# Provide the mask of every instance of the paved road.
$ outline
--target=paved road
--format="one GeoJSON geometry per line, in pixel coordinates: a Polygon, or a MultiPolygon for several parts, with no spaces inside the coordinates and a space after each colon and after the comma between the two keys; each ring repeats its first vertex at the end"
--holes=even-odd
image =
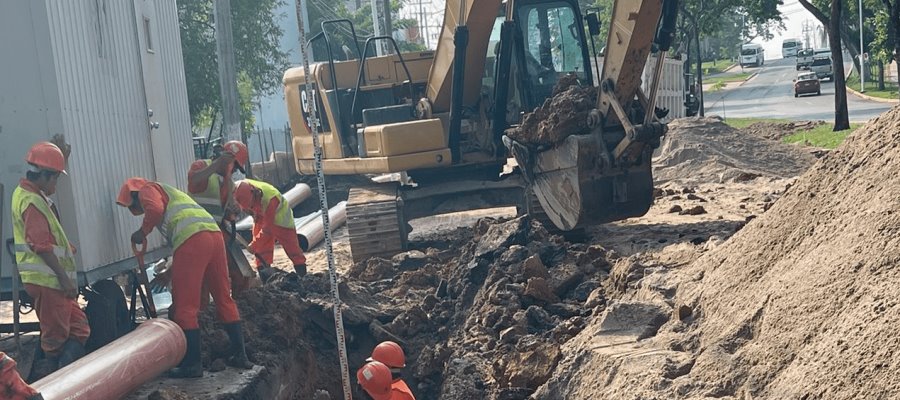
{"type": "MultiPolygon", "coordinates": [[[[715,114],[726,117],[745,117],[778,118],[796,120],[834,120],[834,83],[822,81],[822,94],[818,96],[813,95],[793,98],[793,80],[797,75],[794,58],[768,61],[762,68],[744,68],[749,72],[758,71],[758,75],[740,86],[715,92],[704,92],[707,115],[715,114]]],[[[864,100],[848,92],[848,108],[851,121],[866,121],[891,108],[892,104],[864,100]]]]}

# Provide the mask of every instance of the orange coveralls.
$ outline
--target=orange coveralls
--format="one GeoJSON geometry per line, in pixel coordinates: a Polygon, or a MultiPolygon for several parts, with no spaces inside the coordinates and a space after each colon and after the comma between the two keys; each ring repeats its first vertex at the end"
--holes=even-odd
{"type": "Polygon", "coordinates": [[[9,400],[28,400],[39,393],[23,381],[16,368],[16,362],[4,353],[0,351],[0,399],[9,400]]]}
{"type": "MultiPolygon", "coordinates": [[[[306,259],[300,247],[299,241],[295,230],[277,225],[275,221],[277,210],[280,204],[279,198],[273,197],[263,212],[262,200],[252,203],[249,211],[254,216],[253,235],[253,241],[249,244],[251,253],[260,255],[267,264],[273,264],[275,241],[281,244],[285,252],[294,265],[306,264],[306,259]]],[[[261,266],[260,260],[256,260],[257,267],[261,266]]]]}
{"type": "MultiPolygon", "coordinates": [[[[41,330],[41,348],[49,357],[58,355],[66,341],[71,338],[84,345],[90,333],[87,317],[75,299],[67,298],[62,290],[26,283],[25,290],[34,300],[34,304],[41,330]]],[[[26,242],[36,253],[47,252],[52,252],[56,242],[50,231],[49,223],[44,215],[33,206],[29,206],[23,214],[25,229],[26,242]]],[[[40,194],[40,189],[26,179],[21,179],[18,185],[28,191],[40,194]]],[[[52,211],[59,216],[55,206],[51,206],[52,211]]]]}
{"type": "MultiPolygon", "coordinates": [[[[174,251],[172,267],[172,292],[174,311],[172,318],[183,330],[199,329],[198,315],[201,304],[201,287],[205,284],[209,289],[214,300],[218,317],[224,324],[240,321],[238,309],[230,293],[230,286],[224,240],[222,232],[203,231],[192,235],[174,251]]],[[[168,202],[168,196],[160,186],[151,182],[139,191],[138,199],[145,212],[141,229],[146,236],[161,222],[168,202]]]]}

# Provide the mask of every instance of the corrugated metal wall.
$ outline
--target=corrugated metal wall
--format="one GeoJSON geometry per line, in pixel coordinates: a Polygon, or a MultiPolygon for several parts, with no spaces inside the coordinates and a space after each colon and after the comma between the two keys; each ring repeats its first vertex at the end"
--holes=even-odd
{"type": "MultiPolygon", "coordinates": [[[[76,233],[70,234],[78,242],[81,265],[86,269],[102,266],[131,256],[129,236],[139,225],[141,220],[115,204],[115,197],[122,182],[131,176],[155,177],[139,53],[142,49],[137,39],[136,22],[131,1],[95,0],[59,1],[47,0],[52,51],[57,64],[56,75],[64,131],[73,147],[69,178],[72,201],[62,198],[63,212],[67,220],[77,225],[76,233]]],[[[187,165],[192,161],[186,93],[174,2],[166,2],[157,18],[159,25],[158,47],[166,58],[166,90],[170,100],[169,111],[172,116],[173,133],[184,135],[184,147],[177,152],[179,182],[168,182],[184,188],[187,165]],[[174,33],[164,31],[174,26],[174,33]]],[[[160,245],[159,235],[153,235],[152,245],[160,245]]]]}
{"type": "Polygon", "coordinates": [[[186,81],[183,60],[176,1],[154,1],[158,23],[158,40],[162,45],[159,51],[163,61],[163,75],[165,79],[165,88],[168,100],[168,110],[169,124],[172,128],[172,149],[176,160],[182,163],[178,169],[176,186],[184,190],[187,186],[187,170],[189,165],[194,159],[190,116],[189,112],[186,81]]]}

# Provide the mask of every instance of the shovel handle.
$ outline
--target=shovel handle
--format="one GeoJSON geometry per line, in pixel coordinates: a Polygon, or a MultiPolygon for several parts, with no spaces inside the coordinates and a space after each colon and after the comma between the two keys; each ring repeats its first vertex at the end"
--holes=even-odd
{"type": "Polygon", "coordinates": [[[139,263],[143,265],[143,259],[142,261],[143,256],[146,252],[147,248],[147,241],[146,239],[141,243],[141,247],[139,250],[136,244],[132,242],[131,244],[132,250],[135,256],[139,258],[139,263]]]}

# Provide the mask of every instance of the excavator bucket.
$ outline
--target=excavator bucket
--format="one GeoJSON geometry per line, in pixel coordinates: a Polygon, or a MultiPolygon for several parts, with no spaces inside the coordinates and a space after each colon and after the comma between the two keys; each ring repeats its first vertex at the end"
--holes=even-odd
{"type": "Polygon", "coordinates": [[[649,150],[642,153],[639,162],[627,168],[610,168],[605,145],[598,134],[571,135],[558,145],[550,149],[526,155],[527,151],[512,151],[521,167],[530,161],[531,167],[525,169],[533,191],[547,216],[559,229],[566,231],[643,215],[648,211],[653,199],[653,182],[650,162],[651,154],[649,150]]]}

